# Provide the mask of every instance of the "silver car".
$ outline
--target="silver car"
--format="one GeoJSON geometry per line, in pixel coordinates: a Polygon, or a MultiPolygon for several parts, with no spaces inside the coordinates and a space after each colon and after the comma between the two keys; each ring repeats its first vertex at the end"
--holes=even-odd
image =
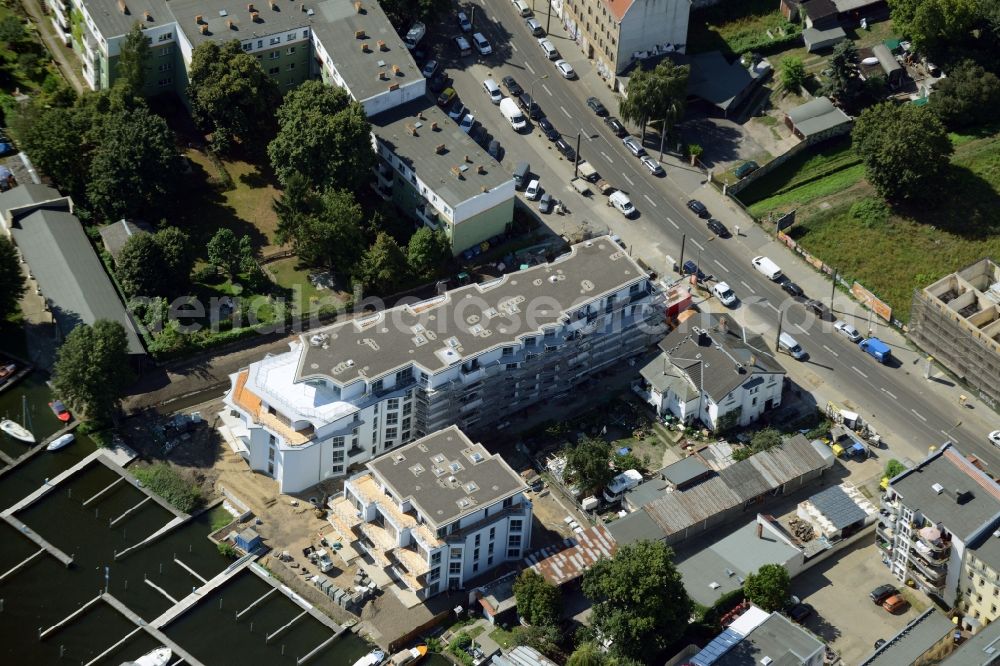
{"type": "Polygon", "coordinates": [[[834,324],[834,329],[849,339],[851,342],[856,343],[860,341],[862,337],[858,330],[854,327],[846,322],[838,319],[834,324]]]}
{"type": "Polygon", "coordinates": [[[664,175],[664,171],[661,165],[654,159],[648,156],[643,156],[641,159],[642,164],[647,168],[652,175],[656,176],[660,176],[664,175]]]}
{"type": "Polygon", "coordinates": [[[646,153],[639,140],[634,137],[629,135],[622,139],[623,144],[637,157],[644,156],[646,153]]]}

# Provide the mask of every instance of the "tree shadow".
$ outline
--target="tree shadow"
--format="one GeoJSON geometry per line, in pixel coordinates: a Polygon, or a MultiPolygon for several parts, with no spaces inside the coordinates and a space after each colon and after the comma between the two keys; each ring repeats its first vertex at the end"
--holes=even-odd
{"type": "Polygon", "coordinates": [[[934,198],[896,204],[897,211],[919,223],[943,230],[970,241],[986,241],[1000,233],[1000,195],[993,184],[966,166],[951,164],[940,186],[936,189],[934,198]]]}
{"type": "Polygon", "coordinates": [[[703,152],[699,158],[701,162],[710,168],[720,163],[726,163],[734,161],[740,158],[740,148],[745,136],[738,128],[702,115],[688,120],[678,126],[682,141],[686,143],[699,145],[703,148],[703,152]]]}

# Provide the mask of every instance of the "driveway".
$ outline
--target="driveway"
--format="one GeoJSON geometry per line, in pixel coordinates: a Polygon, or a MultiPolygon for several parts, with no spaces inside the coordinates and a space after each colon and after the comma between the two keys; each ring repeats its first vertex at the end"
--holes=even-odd
{"type": "Polygon", "coordinates": [[[804,626],[835,649],[846,664],[855,664],[872,652],[875,641],[880,638],[887,639],[894,635],[931,604],[922,593],[907,588],[905,595],[912,603],[903,613],[892,615],[870,601],[868,593],[881,584],[899,584],[882,563],[880,554],[871,539],[863,539],[855,545],[795,578],[792,584],[792,593],[813,606],[817,612],[806,621],[804,626]]]}

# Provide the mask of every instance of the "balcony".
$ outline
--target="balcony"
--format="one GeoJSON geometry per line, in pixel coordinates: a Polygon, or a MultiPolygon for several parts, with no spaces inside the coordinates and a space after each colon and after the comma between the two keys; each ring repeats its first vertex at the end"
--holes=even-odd
{"type": "Polygon", "coordinates": [[[918,540],[914,545],[914,552],[918,554],[924,561],[933,566],[946,563],[950,556],[950,549],[935,549],[931,548],[922,540],[918,540]]]}
{"type": "Polygon", "coordinates": [[[919,588],[923,589],[925,592],[932,593],[939,595],[944,591],[945,581],[943,577],[939,580],[930,580],[918,570],[912,568],[910,572],[913,576],[919,588]]]}
{"type": "Polygon", "coordinates": [[[443,230],[444,226],[444,222],[439,218],[437,213],[432,207],[427,204],[420,204],[414,208],[414,214],[422,223],[434,230],[443,230]]]}
{"type": "Polygon", "coordinates": [[[918,571],[922,573],[925,578],[936,585],[942,584],[947,572],[947,568],[932,566],[926,563],[921,558],[910,556],[910,564],[918,571]]]}

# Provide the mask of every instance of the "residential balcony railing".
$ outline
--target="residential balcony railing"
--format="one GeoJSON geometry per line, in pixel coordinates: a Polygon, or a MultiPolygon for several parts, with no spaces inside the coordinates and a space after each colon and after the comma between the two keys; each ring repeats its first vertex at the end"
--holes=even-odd
{"type": "Polygon", "coordinates": [[[938,583],[946,576],[947,570],[946,568],[934,567],[931,566],[918,557],[913,557],[911,552],[910,562],[913,566],[922,573],[929,580],[938,583]]]}

